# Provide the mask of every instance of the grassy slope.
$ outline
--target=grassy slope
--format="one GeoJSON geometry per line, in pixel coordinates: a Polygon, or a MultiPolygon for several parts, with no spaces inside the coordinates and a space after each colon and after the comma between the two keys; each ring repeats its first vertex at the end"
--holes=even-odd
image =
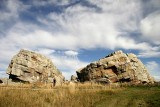
{"type": "Polygon", "coordinates": [[[105,91],[101,91],[99,94],[99,96],[105,96],[105,99],[104,99],[100,101],[95,104],[98,107],[105,107],[107,104],[107,107],[160,107],[160,88],[154,87],[151,88],[147,87],[129,87],[122,90],[118,91],[111,91],[109,92],[105,91]]]}
{"type": "Polygon", "coordinates": [[[95,89],[83,89],[88,87],[87,86],[83,87],[79,87],[79,89],[75,89],[74,85],[69,87],[66,87],[60,88],[56,90],[51,89],[47,90],[42,89],[42,90],[21,89],[8,89],[0,88],[0,107],[126,107],[160,107],[160,88],[154,87],[143,86],[117,88],[115,89],[110,89],[102,87],[92,87],[95,89]]]}

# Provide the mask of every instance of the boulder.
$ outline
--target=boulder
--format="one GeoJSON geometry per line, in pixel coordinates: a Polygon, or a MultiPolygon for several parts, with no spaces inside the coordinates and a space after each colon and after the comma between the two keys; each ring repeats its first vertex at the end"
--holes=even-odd
{"type": "Polygon", "coordinates": [[[64,76],[62,76],[62,74],[53,64],[51,60],[44,56],[38,53],[22,49],[18,54],[13,57],[6,72],[8,75],[9,73],[9,78],[13,80],[14,81],[23,81],[31,83],[40,82],[42,83],[47,81],[48,82],[53,82],[53,79],[56,79],[56,83],[60,83],[64,81],[64,76]]]}
{"type": "Polygon", "coordinates": [[[0,83],[3,84],[14,84],[16,83],[12,81],[12,79],[7,78],[9,77],[3,77],[5,78],[0,78],[0,83]]]}
{"type": "Polygon", "coordinates": [[[73,75],[71,75],[71,81],[76,82],[77,82],[77,77],[76,77],[73,75]]]}
{"type": "Polygon", "coordinates": [[[138,59],[136,55],[130,53],[128,54],[123,53],[121,50],[112,53],[107,56],[106,57],[99,60],[91,63],[87,65],[87,66],[76,71],[78,78],[81,82],[90,81],[100,82],[101,81],[107,83],[125,82],[143,83],[153,83],[154,81],[153,76],[152,78],[149,72],[142,62],[138,59]]]}
{"type": "Polygon", "coordinates": [[[3,82],[0,78],[0,84],[4,83],[3,82]]]}

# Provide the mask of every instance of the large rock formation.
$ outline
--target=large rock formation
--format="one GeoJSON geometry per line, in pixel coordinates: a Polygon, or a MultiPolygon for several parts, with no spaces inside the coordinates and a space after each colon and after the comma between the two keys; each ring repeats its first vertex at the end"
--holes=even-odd
{"type": "Polygon", "coordinates": [[[149,72],[142,62],[138,59],[137,59],[136,55],[129,53],[131,54],[126,54],[121,51],[117,51],[115,52],[110,54],[104,58],[92,63],[91,63],[85,67],[78,70],[77,73],[78,78],[81,82],[88,81],[93,80],[91,81],[100,82],[100,81],[104,82],[104,81],[108,83],[123,82],[128,82],[141,83],[139,82],[146,83],[153,83],[154,81],[154,80],[149,73],[149,72]]]}
{"type": "Polygon", "coordinates": [[[10,63],[7,71],[5,72],[10,75],[8,77],[15,81],[25,81],[30,83],[41,82],[53,82],[53,79],[56,79],[56,83],[59,83],[64,81],[64,76],[62,76],[62,74],[53,64],[51,60],[42,55],[38,53],[22,49],[18,54],[13,57],[10,63]]]}

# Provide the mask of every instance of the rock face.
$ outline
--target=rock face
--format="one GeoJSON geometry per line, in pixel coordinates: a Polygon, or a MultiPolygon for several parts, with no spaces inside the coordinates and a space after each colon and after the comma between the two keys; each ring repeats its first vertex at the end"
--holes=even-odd
{"type": "Polygon", "coordinates": [[[4,83],[3,82],[0,78],[0,84],[4,83]]]}
{"type": "Polygon", "coordinates": [[[7,77],[3,78],[0,78],[0,83],[3,84],[14,84],[16,83],[11,80],[13,79],[10,79],[7,77]]]}
{"type": "Polygon", "coordinates": [[[71,75],[71,81],[76,82],[77,82],[77,77],[76,77],[73,75],[71,75]]]}
{"type": "Polygon", "coordinates": [[[16,81],[25,81],[30,83],[41,82],[53,82],[53,79],[56,79],[56,83],[60,83],[64,81],[64,76],[62,76],[62,74],[53,64],[51,60],[42,55],[38,53],[22,49],[18,54],[13,57],[6,72],[8,75],[9,73],[9,78],[16,81]]]}
{"type": "Polygon", "coordinates": [[[153,83],[154,81],[153,76],[152,78],[149,72],[142,62],[138,59],[137,59],[136,55],[130,53],[128,54],[123,53],[121,50],[110,54],[104,58],[101,59],[95,62],[90,63],[90,64],[85,67],[80,69],[76,71],[79,80],[82,82],[88,81],[92,80],[96,82],[100,82],[100,81],[109,83],[122,82],[142,83],[153,83]]]}

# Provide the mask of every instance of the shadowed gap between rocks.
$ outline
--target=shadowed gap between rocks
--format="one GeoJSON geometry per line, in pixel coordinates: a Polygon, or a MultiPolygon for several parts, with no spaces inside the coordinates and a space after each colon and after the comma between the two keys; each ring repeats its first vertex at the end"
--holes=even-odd
{"type": "Polygon", "coordinates": [[[11,78],[13,82],[20,82],[25,83],[29,83],[29,82],[18,79],[18,76],[10,74],[9,77],[10,80],[11,78]]]}

